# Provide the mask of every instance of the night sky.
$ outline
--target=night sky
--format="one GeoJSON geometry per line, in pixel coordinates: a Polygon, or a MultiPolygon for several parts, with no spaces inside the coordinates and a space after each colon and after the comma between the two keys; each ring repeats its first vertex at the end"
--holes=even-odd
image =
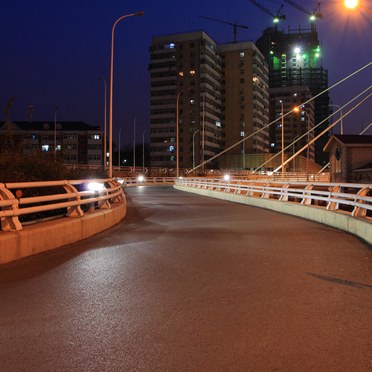
{"type": "MultiPolygon", "coordinates": [[[[218,1],[212,0],[191,0],[187,1],[153,0],[123,1],[103,0],[67,0],[63,1],[43,0],[11,0],[2,2],[0,16],[0,41],[1,51],[0,74],[0,102],[3,120],[3,110],[10,97],[15,97],[11,116],[12,120],[27,120],[27,106],[34,105],[33,121],[53,121],[56,108],[59,121],[84,121],[92,125],[102,125],[104,112],[104,83],[97,78],[109,79],[111,28],[116,19],[123,15],[143,11],[145,16],[129,18],[119,23],[115,32],[114,142],[117,142],[118,129],[122,128],[122,143],[132,143],[134,117],[138,113],[136,143],[142,143],[142,133],[146,128],[145,137],[149,141],[149,95],[150,79],[148,69],[150,44],[152,36],[199,30],[205,30],[217,43],[233,41],[233,26],[199,18],[204,16],[248,26],[248,29],[238,29],[238,41],[256,40],[265,28],[272,25],[272,18],[257,8],[247,0],[218,1]]],[[[372,0],[363,0],[359,11],[345,11],[341,1],[330,0],[322,4],[323,19],[316,22],[323,53],[323,66],[329,70],[329,86],[372,61],[372,0]]],[[[342,105],[372,84],[372,65],[355,78],[331,92],[331,99],[334,104],[342,105]]],[[[357,134],[372,121],[371,98],[352,115],[344,119],[345,133],[357,134]]],[[[287,17],[280,28],[309,28],[308,16],[285,3],[284,12],[287,17]]],[[[274,13],[279,9],[280,1],[266,0],[260,2],[274,13]]],[[[297,0],[298,4],[312,11],[317,4],[311,0],[297,0]]]]}

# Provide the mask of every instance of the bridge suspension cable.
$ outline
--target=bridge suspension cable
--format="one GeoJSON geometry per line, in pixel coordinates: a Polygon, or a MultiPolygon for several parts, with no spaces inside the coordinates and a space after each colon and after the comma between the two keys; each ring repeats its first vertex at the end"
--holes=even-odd
{"type": "MultiPolygon", "coordinates": [[[[210,158],[188,171],[187,174],[192,172],[208,163],[212,161],[244,142],[248,139],[251,138],[258,133],[268,128],[273,124],[281,120],[281,116],[266,125],[247,136],[244,137],[240,140],[234,144],[210,158]]],[[[372,62],[370,62],[365,65],[350,74],[324,90],[301,104],[305,105],[314,100],[318,97],[327,92],[333,89],[359,73],[372,65],[372,62]]],[[[292,109],[282,116],[284,117],[290,115],[294,110],[292,109]]]]}
{"type": "MultiPolygon", "coordinates": [[[[312,131],[319,127],[320,125],[329,120],[332,116],[337,114],[340,111],[367,92],[372,89],[372,85],[371,85],[349,101],[342,106],[326,118],[313,127],[284,148],[283,151],[288,149],[296,143],[306,136],[312,131]]],[[[359,106],[359,103],[349,111],[343,115],[335,122],[329,126],[325,129],[325,133],[327,131],[340,122],[345,117],[349,115],[353,110],[359,106]]],[[[261,168],[282,153],[282,150],[274,155],[269,159],[263,163],[252,172],[258,171],[261,168]]],[[[297,152],[295,157],[309,146],[305,146],[300,152],[297,152]]],[[[361,103],[365,101],[363,99],[361,103]]],[[[367,98],[372,94],[371,93],[367,98]]],[[[281,169],[281,166],[278,168],[281,169]]]]}

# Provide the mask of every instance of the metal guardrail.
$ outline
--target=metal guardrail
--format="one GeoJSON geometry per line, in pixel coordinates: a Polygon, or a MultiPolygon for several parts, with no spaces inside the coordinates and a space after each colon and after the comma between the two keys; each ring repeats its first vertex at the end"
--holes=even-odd
{"type": "Polygon", "coordinates": [[[283,202],[290,202],[299,203],[303,205],[321,207],[331,211],[348,214],[354,217],[362,218],[372,223],[372,185],[368,184],[325,183],[297,182],[255,181],[234,179],[226,181],[219,179],[197,178],[181,178],[176,180],[176,185],[242,195],[249,197],[263,198],[275,200],[283,202]]]}
{"type": "Polygon", "coordinates": [[[122,179],[123,183],[123,186],[136,186],[140,185],[157,184],[174,184],[175,180],[175,177],[145,177],[141,175],[137,177],[127,177],[122,179]]]}
{"type": "Polygon", "coordinates": [[[59,217],[81,217],[86,213],[90,213],[98,209],[106,209],[111,208],[111,203],[120,202],[125,200],[122,186],[118,181],[111,179],[104,179],[94,180],[90,179],[88,180],[69,180],[34,182],[12,183],[0,184],[0,207],[1,231],[7,231],[22,230],[22,223],[19,217],[39,213],[43,213],[49,211],[57,215],[60,210],[59,217]],[[32,194],[38,194],[33,197],[32,194]]]}

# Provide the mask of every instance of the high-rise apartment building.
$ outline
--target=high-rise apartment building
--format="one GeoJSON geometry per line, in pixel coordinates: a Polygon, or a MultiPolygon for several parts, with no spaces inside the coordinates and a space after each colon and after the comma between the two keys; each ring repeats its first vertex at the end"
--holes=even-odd
{"type": "MultiPolygon", "coordinates": [[[[300,28],[296,30],[289,30],[287,34],[274,28],[266,29],[256,43],[257,46],[263,54],[269,66],[269,82],[270,88],[278,88],[300,86],[307,86],[314,97],[328,88],[328,72],[322,65],[321,50],[317,32],[314,25],[310,30],[304,30],[300,28]]],[[[315,135],[324,130],[328,123],[324,120],[328,117],[329,111],[329,95],[326,91],[325,93],[314,99],[314,121],[316,125],[324,121],[315,131],[315,135]]],[[[327,161],[328,155],[323,152],[323,148],[328,139],[328,135],[323,135],[315,144],[315,159],[318,164],[322,164],[327,161]]]]}
{"type": "Polygon", "coordinates": [[[242,42],[219,45],[218,51],[222,58],[223,64],[223,116],[222,121],[224,130],[225,148],[230,147],[242,139],[242,137],[260,130],[257,134],[243,142],[240,146],[236,146],[227,153],[233,155],[239,154],[269,152],[269,128],[262,129],[269,123],[269,93],[268,68],[264,58],[253,42],[242,42]]]}
{"type": "Polygon", "coordinates": [[[195,164],[199,164],[203,158],[208,159],[218,153],[223,145],[221,120],[222,102],[221,94],[222,82],[222,65],[221,58],[217,53],[217,46],[213,39],[203,32],[194,32],[183,34],[172,35],[161,37],[154,37],[150,49],[151,60],[149,68],[151,75],[151,138],[150,153],[151,165],[157,167],[176,167],[177,123],[179,136],[179,164],[181,168],[190,168],[195,164]]]}
{"type": "MultiPolygon", "coordinates": [[[[268,124],[268,72],[267,65],[261,52],[250,42],[218,45],[206,32],[199,31],[153,38],[150,49],[151,97],[151,142],[150,149],[151,165],[157,167],[175,167],[177,152],[177,126],[178,128],[179,154],[179,167],[189,169],[213,157],[224,149],[239,141],[242,137],[268,124]]],[[[231,154],[246,152],[269,152],[268,128],[247,141],[245,148],[241,145],[233,148],[231,154]]],[[[218,159],[207,166],[217,166],[218,159]]]]}

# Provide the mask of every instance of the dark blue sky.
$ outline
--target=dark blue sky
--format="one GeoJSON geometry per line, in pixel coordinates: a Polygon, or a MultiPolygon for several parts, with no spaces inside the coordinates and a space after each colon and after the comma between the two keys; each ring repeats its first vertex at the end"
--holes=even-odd
{"type": "MultiPolygon", "coordinates": [[[[134,117],[138,112],[137,127],[137,143],[142,142],[142,133],[145,128],[147,141],[149,132],[149,75],[147,67],[149,60],[149,48],[152,36],[199,30],[204,30],[218,42],[230,42],[233,38],[233,27],[197,17],[205,16],[246,25],[249,30],[238,30],[238,41],[249,40],[255,41],[266,27],[271,25],[271,18],[246,0],[217,1],[213,0],[162,1],[146,0],[131,1],[95,0],[67,0],[63,1],[45,0],[14,0],[2,2],[0,16],[1,31],[0,36],[1,53],[0,72],[0,104],[2,112],[10,96],[16,96],[12,111],[12,120],[27,120],[27,107],[32,104],[34,108],[33,120],[54,120],[54,109],[58,106],[58,120],[84,121],[93,125],[103,125],[104,85],[96,78],[101,77],[109,81],[110,46],[111,28],[114,21],[122,15],[144,10],[145,16],[129,18],[119,23],[116,29],[115,48],[114,142],[117,142],[118,128],[122,128],[122,143],[131,143],[134,117]]],[[[372,13],[367,9],[372,9],[371,0],[361,1],[365,11],[347,12],[341,7],[342,0],[331,0],[322,5],[323,20],[317,22],[323,53],[323,66],[329,70],[330,85],[341,79],[372,60],[372,13]]],[[[332,103],[342,105],[360,91],[372,84],[372,66],[350,82],[331,92],[332,103]]],[[[371,98],[356,113],[344,120],[345,132],[357,133],[372,121],[371,98]]],[[[308,27],[307,15],[285,4],[284,9],[287,19],[282,24],[282,29],[308,27]]],[[[280,1],[264,0],[262,4],[274,13],[279,7],[280,1]]],[[[312,11],[317,3],[311,0],[296,0],[299,4],[312,11]]]]}

